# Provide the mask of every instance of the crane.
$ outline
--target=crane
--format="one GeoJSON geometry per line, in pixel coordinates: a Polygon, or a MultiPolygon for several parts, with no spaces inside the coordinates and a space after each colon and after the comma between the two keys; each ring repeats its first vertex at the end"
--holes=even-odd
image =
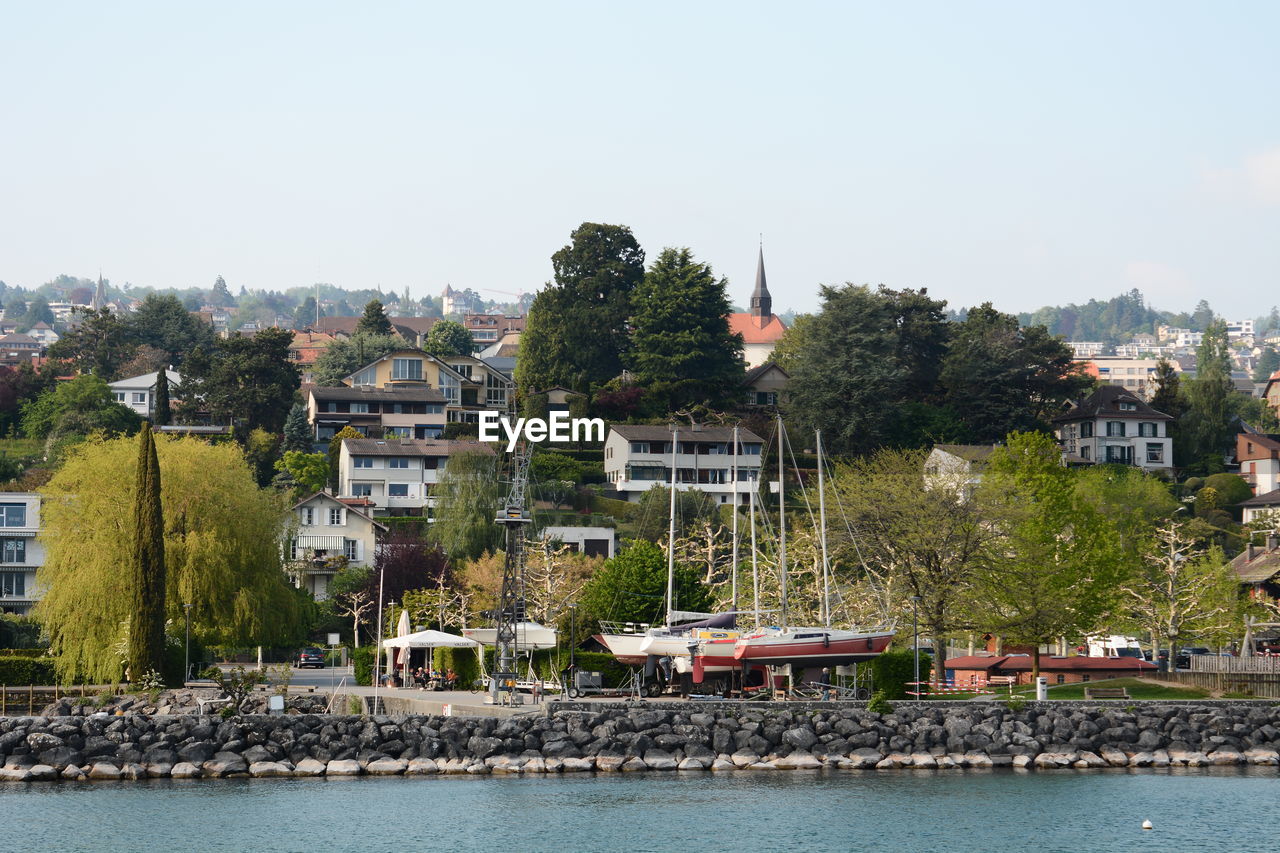
{"type": "Polygon", "coordinates": [[[496,616],[497,626],[496,637],[495,670],[490,681],[490,697],[493,704],[501,704],[501,693],[509,692],[508,702],[513,705],[517,679],[518,643],[518,624],[525,619],[524,582],[526,527],[532,520],[526,504],[530,445],[522,442],[511,456],[510,490],[495,522],[505,526],[505,556],[503,577],[496,616]]]}

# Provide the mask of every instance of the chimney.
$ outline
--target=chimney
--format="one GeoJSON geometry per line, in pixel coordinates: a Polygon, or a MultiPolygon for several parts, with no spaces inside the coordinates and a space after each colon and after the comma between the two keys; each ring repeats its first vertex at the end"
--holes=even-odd
{"type": "Polygon", "coordinates": [[[1247,545],[1246,554],[1246,559],[1249,563],[1255,558],[1256,554],[1256,546],[1251,542],[1247,545]]]}
{"type": "Polygon", "coordinates": [[[1280,544],[1280,537],[1279,539],[1274,531],[1267,534],[1267,551],[1274,551],[1280,544]]]}

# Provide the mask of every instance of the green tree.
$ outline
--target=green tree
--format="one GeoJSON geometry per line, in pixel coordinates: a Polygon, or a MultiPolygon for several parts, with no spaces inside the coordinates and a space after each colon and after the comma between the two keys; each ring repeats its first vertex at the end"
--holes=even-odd
{"type": "Polygon", "coordinates": [[[187,311],[177,297],[172,295],[158,295],[153,293],[146,296],[137,310],[124,321],[132,338],[139,343],[153,346],[167,353],[169,364],[180,365],[187,355],[198,349],[208,352],[213,351],[214,335],[211,326],[187,311]]]}
{"type": "Polygon", "coordinates": [[[423,350],[438,357],[472,355],[476,348],[472,333],[461,324],[453,321],[441,320],[431,327],[424,342],[423,350]]]}
{"type": "Polygon", "coordinates": [[[329,463],[326,453],[311,453],[294,450],[286,450],[281,458],[275,462],[275,468],[288,473],[306,496],[324,489],[329,476],[329,463]]]}
{"type": "Polygon", "coordinates": [[[260,428],[254,428],[247,435],[244,442],[244,451],[246,460],[259,486],[264,487],[270,484],[279,454],[280,439],[277,435],[260,428]]]}
{"type": "Polygon", "coordinates": [[[284,451],[295,451],[307,453],[312,451],[314,441],[312,431],[307,419],[306,408],[300,403],[295,403],[291,408],[285,422],[284,429],[284,441],[282,447],[284,451]]]}
{"type": "MultiPolygon", "coordinates": [[[[636,505],[632,533],[635,538],[666,544],[669,534],[671,488],[667,486],[655,485],[642,495],[636,505]]],[[[676,490],[676,539],[692,536],[705,522],[720,519],[719,506],[711,496],[699,489],[676,490]]]]}
{"type": "Polygon", "coordinates": [[[941,374],[945,402],[965,426],[970,442],[994,443],[1010,431],[1026,431],[1046,427],[1048,418],[1060,411],[1065,403],[1086,390],[1093,383],[1074,363],[1072,350],[1040,326],[1021,327],[1016,317],[996,311],[989,302],[969,310],[965,321],[955,325],[941,374]]]}
{"type": "Polygon", "coordinates": [[[1225,321],[1217,320],[1209,323],[1197,352],[1197,377],[1188,384],[1186,410],[1179,425],[1180,430],[1185,430],[1191,456],[1183,461],[1185,466],[1206,474],[1221,471],[1224,465],[1223,454],[1228,450],[1233,438],[1231,421],[1230,398],[1235,394],[1232,379],[1225,321]]]}
{"type": "Polygon", "coordinates": [[[164,541],[164,523],[162,510],[160,469],[150,425],[144,421],[139,434],[133,508],[132,540],[130,552],[128,588],[131,596],[131,613],[129,622],[127,668],[129,680],[138,681],[149,673],[163,672],[166,588],[164,541]]]}
{"type": "Polygon", "coordinates": [[[644,254],[629,227],[585,222],[571,234],[571,242],[553,255],[554,283],[535,296],[521,341],[521,356],[516,379],[522,391],[541,390],[554,386],[576,387],[579,376],[596,385],[607,381],[621,372],[629,344],[628,323],[632,313],[632,294],[644,276],[644,254]]]}
{"type": "Polygon", "coordinates": [[[51,325],[55,322],[55,316],[47,301],[41,296],[36,296],[29,304],[18,325],[19,330],[26,331],[38,323],[42,322],[51,325]]]}
{"type": "Polygon", "coordinates": [[[1273,373],[1280,369],[1280,353],[1272,345],[1266,345],[1259,356],[1252,378],[1255,383],[1265,383],[1273,373]]]}
{"type": "Polygon", "coordinates": [[[172,413],[170,401],[170,390],[167,372],[162,366],[157,372],[156,379],[154,412],[152,418],[156,426],[162,426],[170,424],[172,417],[172,413]]]}
{"type": "Polygon", "coordinates": [[[938,375],[949,332],[943,312],[946,303],[929,298],[926,291],[873,289],[849,284],[839,288],[822,287],[823,309],[815,315],[791,369],[791,406],[794,417],[806,432],[819,428],[833,453],[867,453],[883,445],[900,446],[916,439],[905,403],[926,402],[936,391],[938,375]]]}
{"type": "Polygon", "coordinates": [[[806,340],[811,330],[814,315],[808,314],[803,314],[795,317],[770,355],[770,360],[776,363],[785,371],[791,373],[800,354],[804,348],[806,340]]]}
{"type": "Polygon", "coordinates": [[[365,306],[363,314],[356,327],[356,333],[385,336],[393,333],[392,325],[385,312],[381,301],[375,298],[369,301],[365,306]]]}
{"type": "Polygon", "coordinates": [[[213,306],[220,307],[235,307],[236,301],[230,292],[227,283],[220,274],[216,279],[210,295],[210,302],[213,306]]]}
{"type": "MultiPolygon", "coordinates": [[[[206,645],[287,646],[299,642],[303,628],[301,602],[282,572],[279,542],[288,509],[282,496],[257,488],[238,445],[156,435],[155,444],[160,473],[164,542],[166,617],[174,626],[184,624],[184,604],[191,603],[192,638],[206,645]]],[[[130,439],[91,439],[73,448],[64,464],[43,490],[41,539],[47,556],[36,577],[45,592],[35,611],[47,631],[59,673],[64,679],[83,678],[95,684],[119,681],[132,611],[132,597],[121,594],[121,566],[129,566],[134,542],[132,519],[136,490],[132,474],[137,461],[137,443],[130,439]]]]}
{"type": "Polygon", "coordinates": [[[995,535],[975,582],[975,600],[980,606],[980,624],[1012,641],[1033,646],[1032,676],[1039,676],[1039,647],[1060,638],[1088,632],[1113,602],[1115,583],[1119,576],[1119,557],[1111,542],[1105,521],[1094,507],[1079,499],[1072,471],[1061,464],[1061,452],[1052,438],[1042,433],[1012,433],[1006,445],[993,451],[977,495],[995,535]]]}
{"type": "Polygon", "coordinates": [[[209,412],[215,419],[231,421],[248,429],[261,428],[277,433],[281,431],[300,384],[299,370],[289,356],[292,332],[268,327],[250,338],[238,334],[218,342],[210,358],[201,353],[192,353],[183,372],[183,395],[209,412]]]}
{"type": "Polygon", "coordinates": [[[1190,318],[1190,328],[1199,331],[1208,331],[1210,327],[1216,320],[1216,316],[1207,301],[1202,299],[1197,304],[1190,318]]]}
{"type": "Polygon", "coordinates": [[[432,491],[436,499],[435,521],[431,529],[432,535],[451,559],[475,559],[487,551],[496,551],[502,543],[502,530],[496,522],[499,496],[498,459],[492,452],[477,451],[456,453],[450,456],[446,467],[432,491]]]}
{"type": "Polygon", "coordinates": [[[400,337],[393,335],[373,335],[365,333],[358,333],[345,340],[336,340],[324,350],[313,365],[312,374],[316,384],[323,387],[337,387],[344,384],[342,380],[366,365],[394,351],[409,348],[409,344],[400,337]]]}
{"type": "Polygon", "coordinates": [[[293,329],[301,330],[315,326],[318,316],[323,316],[323,312],[317,315],[317,308],[315,296],[307,296],[294,312],[292,324],[293,329]]]}
{"type": "Polygon", "coordinates": [[[122,366],[132,358],[137,348],[129,327],[107,308],[99,312],[89,308],[81,316],[81,322],[74,328],[63,334],[60,339],[49,347],[48,354],[50,358],[70,362],[80,373],[92,373],[109,382],[120,378],[122,366]]]}
{"type": "Polygon", "coordinates": [[[639,383],[664,398],[664,412],[699,403],[718,405],[738,396],[745,371],[741,336],[730,332],[727,318],[729,307],[726,278],[717,278],[708,264],[696,262],[688,248],[663,250],[633,294],[632,339],[627,360],[639,383]]]}
{"type": "MultiPolygon", "coordinates": [[[[638,540],[627,545],[620,553],[606,561],[585,585],[579,598],[579,625],[588,626],[586,633],[593,633],[600,620],[661,623],[665,614],[667,575],[667,560],[663,549],[654,543],[638,540]]],[[[697,572],[678,564],[675,569],[673,595],[676,610],[707,611],[713,604],[713,598],[709,590],[700,582],[697,572]]]]}
{"type": "Polygon", "coordinates": [[[133,434],[138,428],[142,420],[135,411],[117,402],[108,384],[98,376],[84,374],[46,391],[22,407],[22,429],[27,436],[35,438],[54,438],[67,434],[86,435],[97,430],[113,433],[133,434]]]}

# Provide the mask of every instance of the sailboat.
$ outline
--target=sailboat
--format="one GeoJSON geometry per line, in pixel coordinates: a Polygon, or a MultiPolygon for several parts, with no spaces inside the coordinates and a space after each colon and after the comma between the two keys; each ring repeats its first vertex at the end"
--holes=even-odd
{"type": "MultiPolygon", "coordinates": [[[[761,628],[733,641],[732,659],[740,665],[762,664],[771,666],[790,665],[798,667],[849,665],[869,660],[887,649],[895,633],[892,625],[867,630],[857,629],[850,630],[831,628],[825,525],[825,495],[823,491],[823,466],[820,433],[817,444],[819,481],[824,593],[823,600],[824,626],[812,627],[788,626],[784,460],[784,429],[779,415],[778,422],[779,482],[779,556],[782,585],[782,626],[761,628]]],[[[728,643],[708,642],[703,647],[706,651],[695,657],[695,670],[700,656],[703,668],[724,665],[728,643]]]]}
{"type": "MultiPolygon", "coordinates": [[[[541,650],[555,648],[557,644],[557,633],[555,629],[530,621],[518,622],[515,627],[518,646],[522,649],[541,650]]],[[[462,634],[466,637],[486,646],[495,646],[498,630],[495,626],[489,628],[462,628],[462,634]]]]}

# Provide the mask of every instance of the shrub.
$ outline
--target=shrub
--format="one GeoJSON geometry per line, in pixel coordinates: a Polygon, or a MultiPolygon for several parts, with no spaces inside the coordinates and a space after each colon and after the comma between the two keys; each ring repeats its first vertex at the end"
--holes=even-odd
{"type": "Polygon", "coordinates": [[[433,655],[433,667],[442,672],[447,672],[450,668],[454,671],[457,678],[456,683],[458,689],[469,689],[479,677],[480,672],[478,660],[475,650],[470,648],[435,648],[433,655]]]}
{"type": "MultiPolygon", "coordinates": [[[[899,651],[888,651],[872,659],[873,683],[878,692],[882,692],[888,700],[907,698],[906,685],[915,680],[913,650],[906,649],[899,651]]],[[[927,680],[930,669],[930,656],[921,651],[919,669],[922,680],[927,680]]]]}
{"type": "Polygon", "coordinates": [[[12,686],[25,685],[52,685],[56,683],[53,659],[46,657],[39,658],[18,656],[0,657],[0,684],[12,686]]]}
{"type": "Polygon", "coordinates": [[[375,656],[375,649],[371,646],[362,646],[351,651],[351,658],[356,685],[372,685],[372,680],[375,656]]]}
{"type": "Polygon", "coordinates": [[[889,702],[883,691],[876,691],[872,696],[867,705],[867,710],[874,713],[881,714],[887,714],[892,713],[893,707],[889,702]]]}

